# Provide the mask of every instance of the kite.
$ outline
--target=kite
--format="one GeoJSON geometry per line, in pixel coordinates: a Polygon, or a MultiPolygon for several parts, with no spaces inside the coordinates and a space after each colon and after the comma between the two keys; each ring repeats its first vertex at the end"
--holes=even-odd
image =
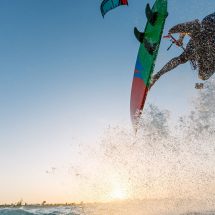
{"type": "Polygon", "coordinates": [[[103,0],[101,4],[101,7],[100,7],[103,18],[105,14],[111,10],[119,6],[124,5],[128,5],[128,0],[103,0]]]}

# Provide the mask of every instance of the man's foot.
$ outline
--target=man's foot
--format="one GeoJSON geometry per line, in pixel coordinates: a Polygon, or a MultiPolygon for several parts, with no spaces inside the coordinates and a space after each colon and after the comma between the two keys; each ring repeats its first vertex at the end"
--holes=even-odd
{"type": "Polygon", "coordinates": [[[151,77],[150,84],[148,88],[149,88],[150,91],[151,88],[155,83],[158,79],[159,78],[157,74],[155,74],[155,75],[151,77]]]}
{"type": "Polygon", "coordinates": [[[204,88],[204,84],[202,83],[196,83],[195,86],[196,89],[203,89],[204,88]]]}

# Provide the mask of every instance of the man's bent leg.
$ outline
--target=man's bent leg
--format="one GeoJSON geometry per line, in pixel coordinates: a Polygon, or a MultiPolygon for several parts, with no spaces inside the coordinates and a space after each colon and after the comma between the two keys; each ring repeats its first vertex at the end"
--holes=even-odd
{"type": "Polygon", "coordinates": [[[199,72],[199,76],[198,74],[199,79],[203,80],[207,80],[213,75],[215,71],[206,71],[202,70],[204,71],[200,70],[199,72]]]}
{"type": "Polygon", "coordinates": [[[189,60],[186,57],[185,53],[184,53],[178,57],[174,58],[167,63],[159,72],[152,77],[151,83],[149,88],[151,88],[158,79],[164,74],[174,69],[175,68],[179,65],[187,62],[189,60]]]}

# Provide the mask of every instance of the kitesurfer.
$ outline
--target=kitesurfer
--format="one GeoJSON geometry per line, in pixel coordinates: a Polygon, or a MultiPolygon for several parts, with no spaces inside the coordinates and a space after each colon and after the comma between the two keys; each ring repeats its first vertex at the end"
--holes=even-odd
{"type": "MultiPolygon", "coordinates": [[[[186,34],[190,36],[190,39],[186,47],[181,55],[172,59],[156,74],[152,77],[150,87],[151,88],[154,83],[164,74],[168,72],[178,66],[178,65],[186,63],[188,61],[195,63],[198,69],[198,75],[199,79],[203,80],[207,80],[214,74],[215,70],[215,12],[205,17],[201,22],[197,19],[193,21],[188,22],[179,24],[173,27],[169,31],[169,35],[176,33],[180,33],[179,39],[175,41],[176,45],[183,47],[183,39],[186,34]]],[[[196,88],[202,88],[204,84],[200,84],[196,83],[196,88]]]]}

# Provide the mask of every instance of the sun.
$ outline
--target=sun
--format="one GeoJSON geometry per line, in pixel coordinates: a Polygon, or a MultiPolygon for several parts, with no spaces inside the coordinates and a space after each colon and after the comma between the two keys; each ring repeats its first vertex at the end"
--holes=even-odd
{"type": "Polygon", "coordinates": [[[125,200],[127,198],[127,194],[126,190],[120,189],[122,188],[115,188],[112,192],[110,196],[112,200],[125,200]]]}
{"type": "Polygon", "coordinates": [[[106,200],[109,201],[119,201],[126,200],[130,198],[131,192],[129,184],[125,179],[127,177],[124,177],[122,178],[117,175],[111,175],[110,180],[110,182],[107,191],[106,196],[106,200]]]}

